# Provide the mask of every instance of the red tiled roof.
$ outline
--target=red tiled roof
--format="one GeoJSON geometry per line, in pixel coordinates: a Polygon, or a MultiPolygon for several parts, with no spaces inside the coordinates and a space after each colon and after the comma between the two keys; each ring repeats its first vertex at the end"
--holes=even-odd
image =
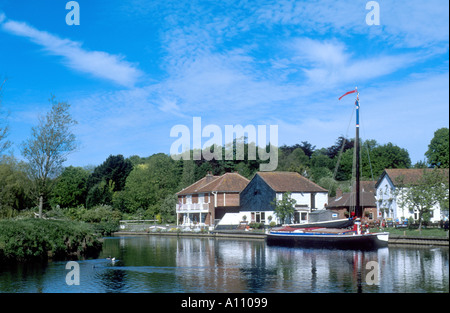
{"type": "Polygon", "coordinates": [[[376,181],[360,181],[360,185],[362,193],[363,192],[371,192],[375,193],[376,188],[375,187],[376,181]]]}
{"type": "MultiPolygon", "coordinates": [[[[433,171],[435,169],[387,169],[386,168],[379,181],[379,183],[386,174],[395,186],[408,185],[412,184],[416,184],[423,175],[424,171],[429,172],[433,171]]],[[[437,169],[443,171],[444,174],[448,179],[449,175],[449,169],[437,169]]]]}
{"type": "Polygon", "coordinates": [[[177,195],[184,195],[189,194],[210,192],[214,191],[219,192],[241,192],[248,184],[249,180],[237,173],[226,173],[220,176],[213,176],[209,174],[208,175],[177,193],[177,195]]]}
{"type": "Polygon", "coordinates": [[[257,174],[276,192],[327,192],[327,190],[314,183],[308,179],[296,172],[258,172],[257,174]]]}

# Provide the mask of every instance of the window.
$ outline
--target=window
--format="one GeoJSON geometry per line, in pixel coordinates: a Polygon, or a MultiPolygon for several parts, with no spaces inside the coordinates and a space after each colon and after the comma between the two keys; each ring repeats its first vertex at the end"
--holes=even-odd
{"type": "Polygon", "coordinates": [[[300,224],[308,222],[308,214],[307,212],[297,211],[295,212],[294,213],[294,224],[300,224]]]}
{"type": "Polygon", "coordinates": [[[251,212],[251,222],[261,223],[265,223],[265,212],[251,212]]]}
{"type": "Polygon", "coordinates": [[[300,215],[301,222],[307,222],[307,217],[308,213],[306,212],[301,212],[300,215]]]}
{"type": "Polygon", "coordinates": [[[311,193],[310,198],[311,196],[310,201],[311,199],[310,204],[310,208],[315,209],[313,208],[317,208],[316,207],[315,201],[316,193],[311,193]]]}
{"type": "Polygon", "coordinates": [[[257,223],[265,223],[265,212],[257,212],[257,216],[256,214],[257,219],[257,223]]]}

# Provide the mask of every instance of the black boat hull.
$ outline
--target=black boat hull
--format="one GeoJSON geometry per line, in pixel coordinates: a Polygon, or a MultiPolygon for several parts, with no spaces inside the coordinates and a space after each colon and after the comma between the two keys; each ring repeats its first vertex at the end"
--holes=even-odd
{"type": "Polygon", "coordinates": [[[294,246],[311,248],[332,249],[372,250],[377,249],[388,246],[388,234],[384,233],[374,234],[348,235],[310,234],[282,233],[269,233],[266,238],[268,246],[269,245],[294,246]]]}

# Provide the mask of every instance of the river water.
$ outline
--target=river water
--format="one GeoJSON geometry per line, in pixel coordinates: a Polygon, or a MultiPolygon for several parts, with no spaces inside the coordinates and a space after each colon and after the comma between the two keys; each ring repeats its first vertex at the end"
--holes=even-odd
{"type": "Polygon", "coordinates": [[[25,292],[64,293],[143,293],[220,293],[224,292],[239,293],[270,293],[274,292],[305,293],[313,292],[328,293],[402,293],[449,292],[449,247],[391,247],[369,252],[294,248],[267,246],[265,242],[260,240],[246,240],[152,236],[105,237],[103,249],[99,258],[77,261],[78,268],[69,266],[66,269],[67,262],[50,262],[46,264],[32,264],[4,267],[0,268],[0,292],[19,293],[25,292]],[[115,261],[107,260],[109,256],[116,257],[115,261]],[[75,275],[80,279],[76,285],[75,275]]]}

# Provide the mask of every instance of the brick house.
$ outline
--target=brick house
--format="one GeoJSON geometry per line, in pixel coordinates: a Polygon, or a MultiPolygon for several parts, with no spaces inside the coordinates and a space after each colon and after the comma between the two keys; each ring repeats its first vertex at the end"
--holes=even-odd
{"type": "Polygon", "coordinates": [[[208,173],[205,177],[185,188],[177,193],[178,199],[178,204],[176,205],[177,225],[186,226],[214,226],[215,221],[222,218],[227,213],[235,213],[239,211],[239,194],[247,185],[249,180],[237,173],[226,173],[220,176],[214,176],[208,173]]]}
{"type": "MultiPolygon", "coordinates": [[[[364,221],[371,222],[375,221],[378,218],[377,207],[375,196],[375,181],[361,181],[360,184],[361,191],[360,192],[360,204],[362,208],[362,216],[364,221]]],[[[326,204],[326,209],[338,212],[340,219],[345,218],[349,216],[349,212],[352,212],[355,206],[356,200],[354,192],[343,193],[342,190],[338,189],[335,197],[330,197],[327,206],[326,204]]]]}

